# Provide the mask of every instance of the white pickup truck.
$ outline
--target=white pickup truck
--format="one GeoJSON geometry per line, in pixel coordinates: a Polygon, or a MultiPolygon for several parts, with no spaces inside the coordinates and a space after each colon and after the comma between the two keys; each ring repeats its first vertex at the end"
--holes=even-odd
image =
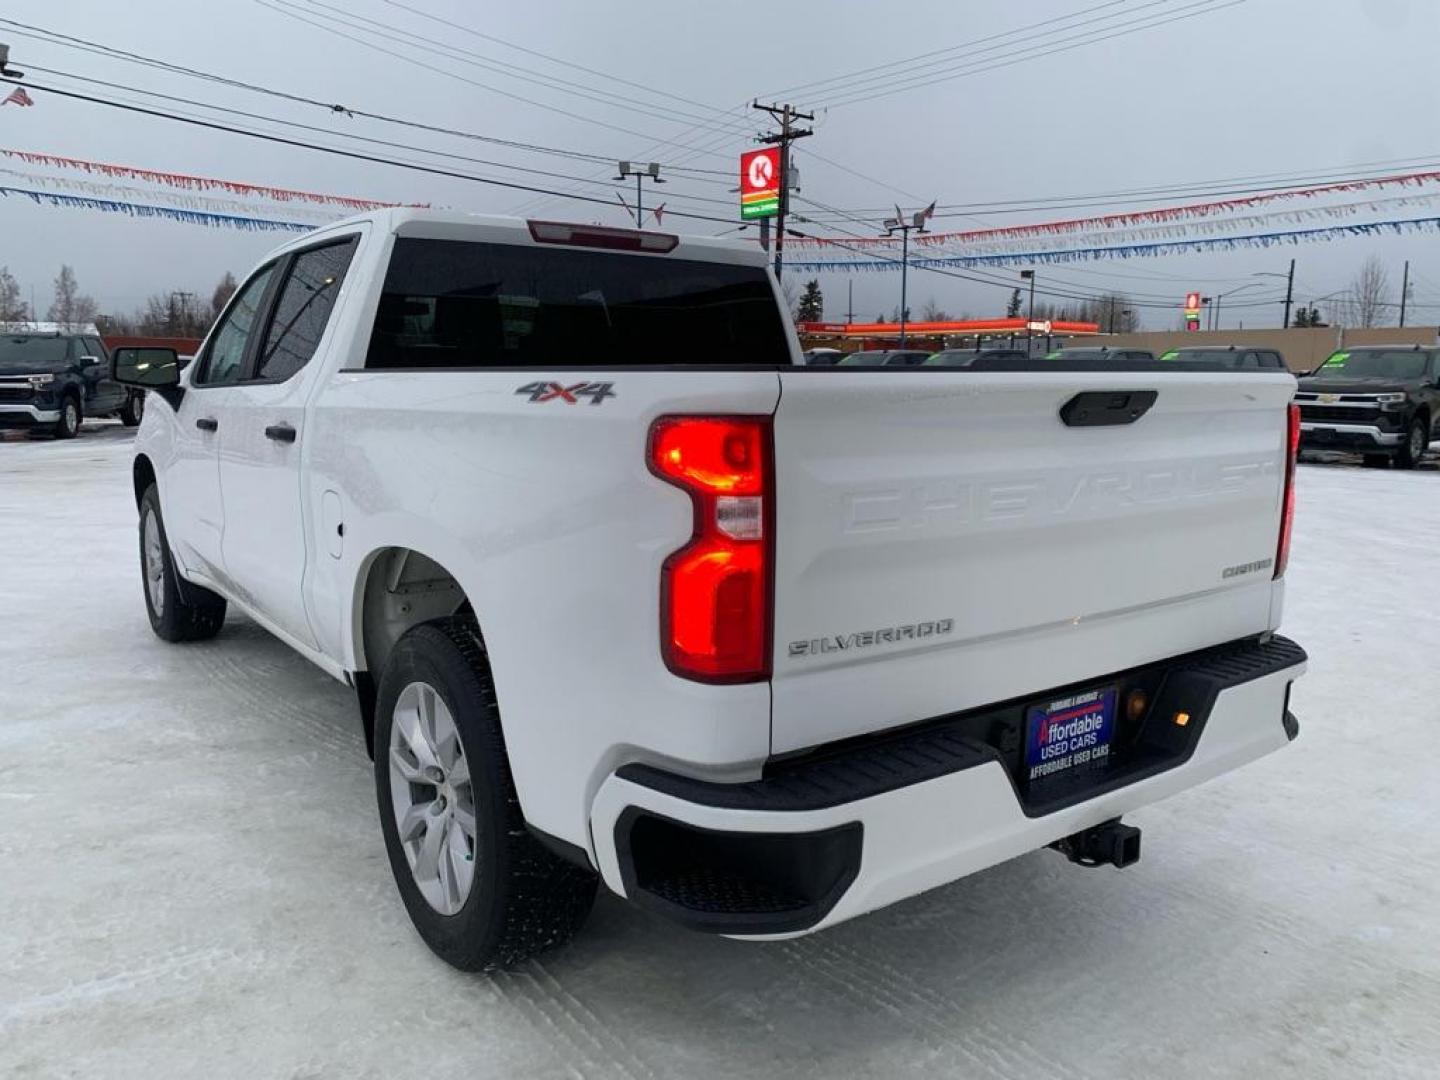
{"type": "Polygon", "coordinates": [[[1126,865],[1139,856],[1139,835],[1121,815],[1282,747],[1297,731],[1287,702],[1306,655],[1278,635],[1298,433],[1290,374],[1066,365],[1000,370],[806,368],[763,253],[733,243],[607,228],[403,209],[358,216],[291,242],[247,278],[189,366],[165,350],[119,350],[114,376],[152,392],[133,458],[145,601],[155,633],[169,642],[214,636],[231,604],[357,692],[390,862],[403,901],[426,944],[460,969],[505,965],[567,938],[586,917],[598,880],[629,900],[698,930],[769,939],[815,931],[1049,844],[1084,864],[1126,865]]]}

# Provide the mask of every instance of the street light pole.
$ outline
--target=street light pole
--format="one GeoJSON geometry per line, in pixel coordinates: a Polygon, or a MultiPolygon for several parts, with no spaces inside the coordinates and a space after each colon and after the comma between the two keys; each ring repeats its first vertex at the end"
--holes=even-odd
{"type": "Polygon", "coordinates": [[[660,168],[659,163],[651,162],[643,166],[627,161],[619,161],[617,165],[618,173],[615,180],[624,180],[631,175],[635,175],[637,191],[635,215],[637,228],[643,227],[643,194],[642,181],[648,176],[656,185],[667,182],[659,176],[660,168]]]}
{"type": "Polygon", "coordinates": [[[1027,317],[1026,350],[1027,356],[1032,355],[1032,348],[1036,278],[1036,273],[1034,269],[1020,271],[1021,280],[1028,279],[1030,284],[1029,293],[1029,304],[1027,317]]]}
{"type": "Polygon", "coordinates": [[[904,348],[906,344],[907,308],[908,248],[908,236],[910,231],[926,232],[925,224],[934,205],[932,202],[931,208],[915,212],[907,222],[897,205],[895,218],[885,220],[884,225],[887,236],[893,236],[894,231],[900,231],[902,235],[902,285],[900,311],[900,348],[904,348]]]}

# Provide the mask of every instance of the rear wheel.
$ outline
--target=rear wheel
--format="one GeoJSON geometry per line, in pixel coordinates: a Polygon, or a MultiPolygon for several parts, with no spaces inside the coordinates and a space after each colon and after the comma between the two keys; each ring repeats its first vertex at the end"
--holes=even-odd
{"type": "Polygon", "coordinates": [[[119,417],[123,425],[129,427],[137,427],[143,418],[144,400],[143,391],[131,391],[124,406],[119,413],[119,417]]]}
{"type": "Polygon", "coordinates": [[[1396,455],[1395,462],[1398,467],[1412,470],[1423,457],[1428,447],[1429,437],[1429,422],[1424,416],[1417,416],[1410,425],[1405,440],[1396,455]]]}
{"type": "Polygon", "coordinates": [[[79,400],[72,394],[66,394],[62,400],[59,420],[53,430],[54,439],[72,439],[79,433],[82,417],[79,400]]]}
{"type": "Polygon", "coordinates": [[[171,643],[212,638],[222,626],[226,611],[226,601],[211,591],[189,582],[182,586],[178,579],[161,516],[157,487],[151,484],[142,497],[140,511],[140,550],[143,586],[148,617],[154,634],[171,643]]]}
{"type": "Polygon", "coordinates": [[[415,626],[400,639],[386,662],[377,695],[375,773],[380,816],[389,860],[403,902],[421,938],[442,960],[463,971],[506,967],[568,940],[582,924],[593,902],[597,880],[592,872],[557,857],[527,832],[512,780],[484,646],[473,618],[456,616],[415,626]]]}

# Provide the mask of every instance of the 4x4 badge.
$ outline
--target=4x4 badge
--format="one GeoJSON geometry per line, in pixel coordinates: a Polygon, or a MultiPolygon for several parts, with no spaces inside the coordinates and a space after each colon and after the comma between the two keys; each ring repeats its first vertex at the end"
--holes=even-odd
{"type": "Polygon", "coordinates": [[[577,403],[580,397],[589,397],[591,405],[601,405],[605,399],[617,396],[614,391],[612,382],[581,382],[567,387],[557,382],[532,382],[517,389],[514,393],[528,395],[531,403],[542,403],[556,400],[569,404],[577,403]]]}

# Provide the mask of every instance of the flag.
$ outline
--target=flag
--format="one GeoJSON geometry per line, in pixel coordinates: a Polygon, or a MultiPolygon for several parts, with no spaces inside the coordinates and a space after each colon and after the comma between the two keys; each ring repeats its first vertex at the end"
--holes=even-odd
{"type": "Polygon", "coordinates": [[[930,205],[921,212],[921,222],[923,223],[933,217],[936,209],[936,201],[932,201],[930,205]]]}
{"type": "Polygon", "coordinates": [[[665,205],[662,203],[653,211],[656,225],[660,225],[662,222],[665,205]]]}
{"type": "Polygon", "coordinates": [[[0,101],[0,105],[13,104],[24,107],[34,106],[34,102],[23,87],[18,87],[2,101],[0,101]]]}

